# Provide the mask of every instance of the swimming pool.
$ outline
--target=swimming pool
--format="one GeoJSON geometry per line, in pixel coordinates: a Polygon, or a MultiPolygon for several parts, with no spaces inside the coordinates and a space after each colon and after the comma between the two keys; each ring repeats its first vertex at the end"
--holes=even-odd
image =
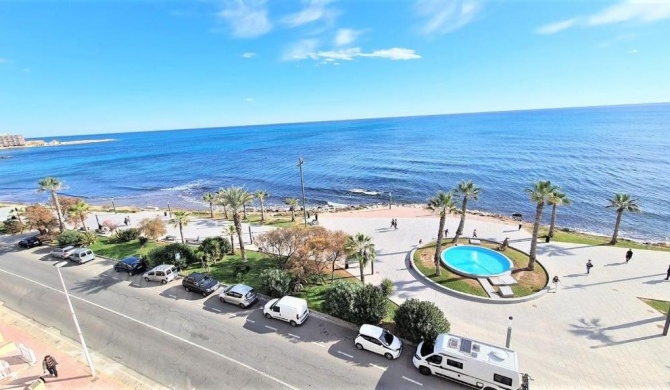
{"type": "Polygon", "coordinates": [[[513,265],[510,259],[498,252],[487,248],[477,246],[465,245],[459,245],[443,250],[441,257],[443,262],[450,270],[466,276],[475,277],[486,277],[497,276],[505,273],[512,269],[513,265]]]}

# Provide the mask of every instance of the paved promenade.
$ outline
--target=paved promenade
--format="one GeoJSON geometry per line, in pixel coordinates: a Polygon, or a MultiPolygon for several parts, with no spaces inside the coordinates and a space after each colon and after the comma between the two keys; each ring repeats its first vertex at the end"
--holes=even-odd
{"type": "MultiPolygon", "coordinates": [[[[409,252],[422,239],[424,243],[435,239],[439,220],[435,217],[398,217],[398,230],[390,230],[390,217],[342,216],[325,214],[319,217],[322,226],[352,233],[360,232],[372,236],[378,252],[374,275],[366,276],[366,282],[378,284],[384,277],[393,280],[397,289],[392,298],[397,303],[413,298],[435,302],[445,313],[450,322],[453,333],[504,346],[509,316],[514,316],[511,348],[518,350],[520,369],[535,378],[531,388],[550,389],[574,388],[579,389],[670,389],[670,337],[661,336],[664,317],[641,301],[637,297],[670,300],[670,281],[663,281],[670,259],[670,252],[636,250],[630,264],[625,264],[624,256],[627,249],[559,243],[542,243],[538,245],[539,260],[547,269],[551,277],[558,275],[562,282],[557,292],[548,293],[536,300],[515,304],[477,303],[453,297],[440,291],[423,281],[406,267],[409,252]],[[595,266],[587,277],[584,265],[591,258],[595,266]]],[[[509,237],[511,246],[527,252],[530,246],[530,234],[516,225],[474,217],[466,220],[466,235],[477,229],[478,238],[500,240],[509,237]]],[[[456,230],[458,218],[450,216],[447,225],[452,235],[456,230]]],[[[355,266],[348,270],[356,277],[360,273],[355,266]]]]}

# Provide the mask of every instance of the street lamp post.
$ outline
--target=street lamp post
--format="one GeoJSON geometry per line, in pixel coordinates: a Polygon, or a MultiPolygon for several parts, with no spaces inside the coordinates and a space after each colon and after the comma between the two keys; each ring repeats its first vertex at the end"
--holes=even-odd
{"type": "Polygon", "coordinates": [[[100,225],[99,219],[97,214],[95,214],[96,221],[98,226],[98,229],[102,228],[101,227],[101,223],[100,225]]]}
{"type": "Polygon", "coordinates": [[[113,208],[115,214],[117,213],[113,197],[111,200],[113,208]]]}
{"type": "Polygon", "coordinates": [[[168,212],[170,218],[172,218],[172,215],[170,206],[169,202],[167,202],[168,212]]]}
{"type": "Polygon", "coordinates": [[[393,193],[389,192],[389,209],[391,209],[392,205],[392,194],[393,193]]]}
{"type": "Polygon", "coordinates": [[[513,317],[511,316],[509,316],[509,320],[507,332],[506,347],[507,348],[511,347],[510,346],[511,340],[512,327],[512,323],[513,317]]]}
{"type": "Polygon", "coordinates": [[[73,306],[60,269],[63,266],[69,262],[63,261],[55,264],[54,265],[57,269],[69,307],[72,316],[84,353],[85,357],[90,369],[92,377],[96,377],[96,372],[92,360],[90,356],[80,327],[76,316],[74,310],[73,306]]]}
{"type": "Polygon", "coordinates": [[[305,192],[303,175],[302,166],[304,162],[304,160],[300,156],[298,166],[300,171],[300,175],[302,191],[303,215],[304,213],[304,222],[305,228],[307,225],[307,214],[305,202],[305,192]]]}

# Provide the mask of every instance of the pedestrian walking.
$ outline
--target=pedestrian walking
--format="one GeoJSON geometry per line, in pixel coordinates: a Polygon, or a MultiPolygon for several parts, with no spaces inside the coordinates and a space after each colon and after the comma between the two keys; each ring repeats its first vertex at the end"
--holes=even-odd
{"type": "Polygon", "coordinates": [[[57,362],[51,355],[46,355],[44,359],[43,360],[43,365],[42,363],[44,374],[48,371],[51,376],[58,377],[57,367],[56,367],[58,363],[57,362]]]}
{"type": "Polygon", "coordinates": [[[316,211],[314,214],[314,220],[317,221],[318,221],[318,214],[316,211]]]}
{"type": "Polygon", "coordinates": [[[519,223],[518,228],[518,230],[521,230],[522,226],[522,223],[519,223]]]}
{"type": "Polygon", "coordinates": [[[554,286],[554,291],[556,292],[558,288],[558,283],[559,285],[560,280],[558,276],[554,276],[554,278],[552,279],[554,286]]]}
{"type": "Polygon", "coordinates": [[[589,259],[586,264],[587,275],[590,274],[590,270],[593,266],[592,261],[589,259]]]}
{"type": "Polygon", "coordinates": [[[395,226],[395,219],[392,219],[391,222],[391,228],[394,228],[395,226]]]}
{"type": "Polygon", "coordinates": [[[394,219],[394,229],[397,230],[398,230],[398,226],[397,219],[394,219]]]}
{"type": "Polygon", "coordinates": [[[477,231],[478,230],[474,229],[472,235],[473,238],[477,238],[477,231]]]}
{"type": "Polygon", "coordinates": [[[630,261],[633,255],[633,253],[632,249],[630,249],[626,252],[625,259],[626,264],[630,261]]]}
{"type": "Polygon", "coordinates": [[[419,245],[422,245],[423,242],[422,239],[419,239],[419,245]]]}
{"type": "Polygon", "coordinates": [[[310,219],[310,213],[308,210],[307,214],[307,218],[310,219]]]}
{"type": "Polygon", "coordinates": [[[449,231],[449,229],[445,229],[444,233],[445,239],[448,235],[449,231]]]}
{"type": "Polygon", "coordinates": [[[667,275],[665,279],[665,280],[669,280],[670,278],[670,264],[667,271],[667,275]]]}

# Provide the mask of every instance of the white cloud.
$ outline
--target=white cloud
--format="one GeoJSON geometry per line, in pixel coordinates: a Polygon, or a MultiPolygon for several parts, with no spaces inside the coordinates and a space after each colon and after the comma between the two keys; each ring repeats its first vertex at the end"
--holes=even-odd
{"type": "Polygon", "coordinates": [[[318,40],[314,39],[305,39],[299,41],[291,46],[285,51],[283,56],[283,60],[300,60],[310,58],[310,54],[315,50],[318,44],[318,40]]]}
{"type": "Polygon", "coordinates": [[[335,12],[327,6],[330,0],[304,0],[305,7],[300,11],[285,17],[281,21],[289,27],[297,27],[306,24],[315,22],[321,19],[330,19],[335,16],[335,12]]]}
{"type": "Polygon", "coordinates": [[[335,39],[335,46],[345,46],[350,44],[357,40],[361,33],[361,31],[357,31],[352,29],[339,29],[336,34],[335,39]]]}
{"type": "Polygon", "coordinates": [[[241,55],[241,57],[248,59],[252,58],[256,56],[256,53],[250,52],[246,52],[241,55]]]}
{"type": "Polygon", "coordinates": [[[299,60],[310,59],[318,61],[322,64],[338,64],[337,61],[353,61],[356,57],[379,58],[394,60],[413,60],[423,58],[413,50],[402,48],[394,48],[374,51],[366,53],[359,48],[349,48],[344,49],[325,51],[313,51],[309,52],[305,51],[301,52],[299,56],[284,56],[284,59],[291,60],[299,60]]]}
{"type": "Polygon", "coordinates": [[[242,38],[253,38],[264,34],[268,32],[272,29],[272,25],[268,18],[268,13],[265,0],[226,0],[224,8],[219,14],[230,26],[234,36],[242,38]]]}
{"type": "Polygon", "coordinates": [[[631,54],[635,54],[639,51],[636,49],[632,49],[634,50],[630,50],[629,53],[631,54]]]}
{"type": "Polygon", "coordinates": [[[418,0],[415,5],[415,13],[424,20],[420,30],[423,34],[429,35],[434,34],[445,34],[456,30],[470,23],[474,18],[482,9],[482,4],[477,0],[418,0]]]}
{"type": "Polygon", "coordinates": [[[570,19],[553,23],[548,24],[540,27],[536,30],[536,33],[541,34],[553,34],[562,31],[571,27],[577,22],[577,18],[572,18],[574,19],[570,19]]]}
{"type": "Polygon", "coordinates": [[[248,97],[244,99],[245,102],[249,102],[250,103],[254,101],[254,98],[250,97],[248,97]]]}
{"type": "Polygon", "coordinates": [[[629,22],[646,23],[667,19],[670,19],[670,0],[625,0],[617,4],[608,7],[592,15],[584,17],[578,17],[545,25],[535,31],[540,34],[551,34],[559,32],[575,26],[590,27],[629,22]]]}

